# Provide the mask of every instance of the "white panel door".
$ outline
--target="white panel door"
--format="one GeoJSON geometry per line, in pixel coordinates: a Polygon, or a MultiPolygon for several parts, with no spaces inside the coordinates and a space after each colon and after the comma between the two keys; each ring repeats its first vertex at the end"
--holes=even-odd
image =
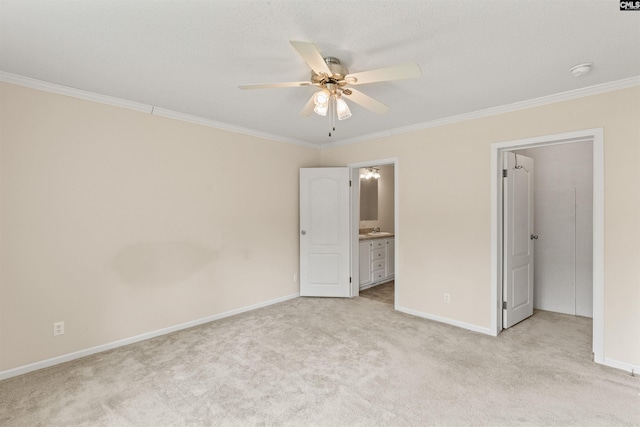
{"type": "Polygon", "coordinates": [[[302,168],[300,175],[300,296],[350,297],[350,225],[349,221],[350,203],[349,168],[302,168]]]}
{"type": "Polygon", "coordinates": [[[533,180],[534,164],[533,159],[506,151],[503,158],[503,169],[507,171],[503,181],[503,323],[503,328],[508,328],[525,319],[533,314],[534,297],[533,292],[534,263],[533,198],[533,180]]]}

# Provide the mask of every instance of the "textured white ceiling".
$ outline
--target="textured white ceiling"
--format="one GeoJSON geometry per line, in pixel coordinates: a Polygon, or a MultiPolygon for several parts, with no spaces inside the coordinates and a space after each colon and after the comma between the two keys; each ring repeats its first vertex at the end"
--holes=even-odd
{"type": "Polygon", "coordinates": [[[321,144],[353,138],[640,75],[640,12],[622,12],[616,0],[582,1],[578,0],[456,1],[397,0],[251,1],[81,1],[1,0],[0,5],[0,71],[151,105],[289,139],[321,144]],[[358,86],[359,90],[392,107],[386,115],[378,116],[351,103],[353,117],[339,123],[333,138],[328,138],[328,120],[315,115],[304,119],[297,115],[314,90],[310,87],[241,91],[238,84],[308,80],[310,70],[289,43],[289,39],[314,42],[325,56],[336,56],[352,73],[416,61],[424,72],[422,78],[358,86]],[[594,62],[593,72],[580,78],[571,77],[570,67],[581,62],[594,62]]]}

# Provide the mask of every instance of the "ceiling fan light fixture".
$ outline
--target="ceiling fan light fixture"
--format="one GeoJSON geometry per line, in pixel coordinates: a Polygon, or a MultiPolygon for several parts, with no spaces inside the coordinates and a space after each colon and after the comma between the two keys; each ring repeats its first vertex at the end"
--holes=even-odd
{"type": "Polygon", "coordinates": [[[336,129],[336,117],[341,121],[347,119],[352,115],[349,106],[340,96],[345,95],[351,101],[377,114],[383,114],[388,111],[389,107],[357,90],[346,87],[347,85],[366,84],[420,77],[422,73],[420,66],[415,63],[410,63],[350,74],[349,70],[342,65],[339,59],[332,57],[324,57],[316,45],[310,42],[298,41],[289,41],[311,70],[311,75],[309,81],[239,85],[241,90],[289,87],[316,86],[317,90],[307,102],[300,112],[300,116],[307,117],[314,112],[321,116],[330,116],[330,125],[329,138],[336,129]]]}
{"type": "Polygon", "coordinates": [[[336,102],[336,112],[339,120],[344,120],[348,118],[352,115],[349,108],[347,104],[343,99],[337,97],[336,102]]]}
{"type": "Polygon", "coordinates": [[[318,91],[314,96],[314,102],[316,106],[321,105],[327,105],[328,103],[329,98],[328,94],[324,91],[318,91]]]}
{"type": "Polygon", "coordinates": [[[326,116],[328,111],[329,95],[325,90],[321,90],[316,93],[313,98],[313,101],[315,105],[314,110],[315,113],[321,116],[326,116]]]}
{"type": "Polygon", "coordinates": [[[327,114],[328,108],[328,104],[319,104],[314,107],[314,112],[319,115],[322,116],[326,116],[327,114]]]}

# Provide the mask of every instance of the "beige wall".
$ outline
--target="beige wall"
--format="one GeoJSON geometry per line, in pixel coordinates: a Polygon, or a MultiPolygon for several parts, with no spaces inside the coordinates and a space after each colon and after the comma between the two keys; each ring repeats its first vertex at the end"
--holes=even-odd
{"type": "Polygon", "coordinates": [[[298,272],[298,168],[319,165],[319,150],[269,141],[8,84],[1,84],[0,147],[1,235],[0,296],[0,371],[5,370],[296,293],[300,285],[293,282],[293,274],[298,272]],[[52,323],[64,320],[67,333],[53,338],[52,323]]]}
{"type": "Polygon", "coordinates": [[[265,140],[6,84],[0,84],[0,251],[0,371],[296,293],[300,286],[291,279],[298,270],[298,168],[342,164],[398,157],[400,178],[399,306],[488,328],[490,323],[490,143],[604,126],[605,146],[605,357],[638,365],[640,361],[640,129],[640,87],[321,151],[265,140]],[[53,338],[52,323],[65,320],[66,335],[53,338]],[[442,303],[443,292],[451,293],[451,304],[442,303]]]}
{"type": "Polygon", "coordinates": [[[343,165],[393,157],[399,157],[399,246],[399,269],[397,305],[417,311],[486,328],[490,327],[491,312],[490,251],[490,143],[600,127],[604,127],[605,163],[605,270],[604,299],[605,357],[630,364],[640,365],[640,224],[640,87],[627,89],[529,109],[328,149],[322,152],[322,163],[326,165],[343,165]],[[442,297],[445,292],[451,293],[451,304],[445,304],[442,297]]]}

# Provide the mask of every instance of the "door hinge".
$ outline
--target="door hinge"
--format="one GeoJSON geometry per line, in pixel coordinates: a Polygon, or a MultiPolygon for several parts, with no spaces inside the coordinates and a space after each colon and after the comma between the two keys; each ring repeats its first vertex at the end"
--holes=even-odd
{"type": "Polygon", "coordinates": [[[349,282],[350,283],[352,283],[352,277],[350,277],[349,282]]]}
{"type": "Polygon", "coordinates": [[[507,169],[503,169],[502,174],[503,178],[506,178],[507,176],[507,169]]]}
{"type": "Polygon", "coordinates": [[[349,187],[353,186],[352,185],[352,181],[350,179],[349,183],[349,187]]]}
{"type": "Polygon", "coordinates": [[[507,302],[505,301],[502,302],[502,307],[503,309],[507,309],[507,302]]]}

